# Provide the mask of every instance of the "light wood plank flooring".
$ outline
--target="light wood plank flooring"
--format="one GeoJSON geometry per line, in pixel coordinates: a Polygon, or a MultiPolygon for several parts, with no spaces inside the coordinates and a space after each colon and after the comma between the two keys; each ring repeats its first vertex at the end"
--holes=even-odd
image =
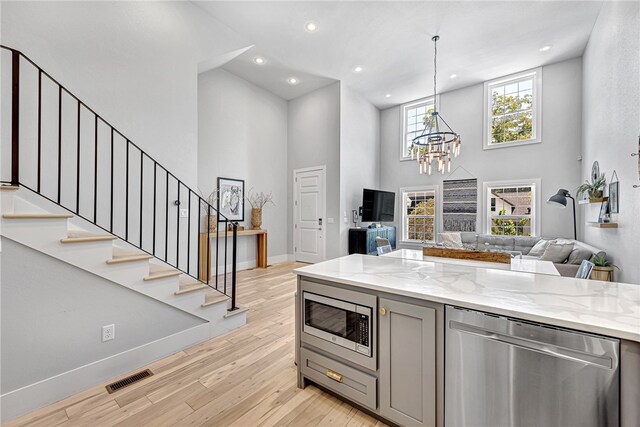
{"type": "Polygon", "coordinates": [[[146,367],[153,371],[154,376],[109,395],[102,384],[10,422],[6,426],[202,426],[303,426],[320,425],[343,426],[384,426],[381,422],[313,386],[309,386],[304,390],[297,389],[294,359],[294,308],[295,276],[291,271],[303,264],[285,263],[265,268],[239,272],[238,293],[239,305],[250,309],[246,326],[153,363],[146,367]]]}

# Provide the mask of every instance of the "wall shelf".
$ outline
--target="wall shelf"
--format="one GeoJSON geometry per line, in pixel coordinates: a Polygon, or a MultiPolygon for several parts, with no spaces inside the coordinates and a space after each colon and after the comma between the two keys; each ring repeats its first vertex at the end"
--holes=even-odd
{"type": "Polygon", "coordinates": [[[618,228],[618,224],[616,223],[602,223],[593,221],[589,221],[586,223],[590,226],[600,228],[618,228]]]}
{"type": "Polygon", "coordinates": [[[608,201],[608,197],[601,197],[603,198],[589,199],[584,200],[580,200],[577,202],[581,205],[586,204],[590,204],[601,203],[604,201],[608,201]]]}

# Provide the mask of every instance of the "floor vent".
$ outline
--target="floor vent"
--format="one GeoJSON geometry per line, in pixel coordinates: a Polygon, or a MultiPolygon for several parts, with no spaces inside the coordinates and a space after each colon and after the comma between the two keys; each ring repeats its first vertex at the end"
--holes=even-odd
{"type": "Polygon", "coordinates": [[[106,390],[107,390],[109,394],[113,393],[119,390],[153,375],[153,373],[148,369],[137,373],[130,376],[110,384],[106,386],[106,390]]]}

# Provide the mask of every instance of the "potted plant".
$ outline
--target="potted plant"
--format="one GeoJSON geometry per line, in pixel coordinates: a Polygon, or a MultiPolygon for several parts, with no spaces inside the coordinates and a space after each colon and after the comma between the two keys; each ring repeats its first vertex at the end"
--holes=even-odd
{"type": "MultiPolygon", "coordinates": [[[[212,210],[210,213],[209,210],[206,206],[205,208],[204,227],[206,229],[208,223],[210,233],[216,232],[217,222],[217,212],[212,210]]],[[[206,197],[203,192],[198,188],[199,195],[210,205],[216,210],[216,204],[217,202],[219,189],[216,189],[210,192],[206,197]]]]}
{"type": "Polygon", "coordinates": [[[609,281],[613,281],[613,269],[618,267],[611,263],[604,257],[598,256],[596,255],[592,257],[591,262],[593,262],[594,266],[591,273],[589,278],[595,280],[609,281]]]}
{"type": "Polygon", "coordinates": [[[252,207],[252,211],[251,222],[253,230],[259,230],[262,223],[262,210],[264,206],[268,203],[275,205],[273,201],[272,192],[266,194],[262,192],[254,193],[251,188],[247,194],[246,199],[252,207]]]}
{"type": "Polygon", "coordinates": [[[604,172],[596,179],[590,182],[586,180],[584,184],[580,185],[577,190],[577,198],[580,198],[582,194],[587,193],[590,200],[598,199],[603,197],[603,189],[606,183],[604,172]]]}

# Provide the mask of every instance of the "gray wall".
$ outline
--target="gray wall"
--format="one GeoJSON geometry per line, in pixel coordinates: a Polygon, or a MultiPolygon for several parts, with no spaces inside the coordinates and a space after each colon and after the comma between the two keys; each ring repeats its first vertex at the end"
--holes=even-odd
{"type": "Polygon", "coordinates": [[[326,255],[328,259],[340,256],[340,178],[340,81],[327,86],[290,101],[288,111],[287,200],[288,229],[287,234],[288,253],[293,253],[293,220],[292,216],[293,204],[293,170],[308,167],[326,165],[327,230],[326,237],[326,255]],[[334,223],[329,223],[329,218],[333,218],[334,223]]]}
{"type": "Polygon", "coordinates": [[[201,319],[60,261],[8,239],[2,238],[0,299],[1,303],[1,372],[0,395],[68,371],[151,342],[204,323],[201,319]],[[107,342],[101,342],[102,326],[115,323],[115,339],[107,342]]]}
{"type": "MultiPolygon", "coordinates": [[[[638,258],[640,251],[640,189],[633,189],[632,184],[640,184],[638,173],[637,158],[630,157],[630,153],[637,152],[640,117],[640,25],[640,4],[636,2],[604,2],[584,53],[583,82],[584,97],[582,123],[582,152],[584,159],[581,172],[581,180],[588,179],[593,161],[597,160],[608,181],[615,169],[619,179],[619,214],[612,214],[612,221],[619,223],[619,229],[600,229],[580,224],[582,234],[586,242],[605,249],[609,257],[622,270],[614,272],[616,281],[640,284],[640,264],[638,258]]],[[[589,220],[594,220],[597,216],[598,205],[581,206],[589,220]]]]}
{"type": "Polygon", "coordinates": [[[355,91],[342,84],[341,88],[340,161],[340,235],[341,255],[348,255],[348,229],[353,226],[351,219],[351,210],[359,208],[362,204],[362,188],[378,188],[380,176],[380,111],[355,91]]]}
{"type": "MultiPolygon", "coordinates": [[[[442,185],[443,179],[469,178],[469,174],[462,170],[454,171],[460,166],[478,179],[479,193],[479,221],[481,217],[482,201],[482,181],[541,178],[541,236],[572,237],[573,231],[571,212],[558,210],[543,202],[560,188],[573,189],[579,185],[580,165],[577,159],[580,149],[581,123],[581,86],[582,68],[581,59],[577,58],[543,67],[542,128],[542,143],[523,146],[483,150],[483,83],[441,94],[440,99],[440,111],[451,127],[462,136],[461,156],[453,160],[452,174],[419,175],[416,161],[399,161],[399,147],[401,135],[401,123],[400,106],[384,110],[381,114],[381,161],[380,186],[385,190],[398,192],[400,188],[424,185],[442,185]]],[[[398,204],[396,226],[400,225],[399,202],[398,204]]]]}
{"type": "MultiPolygon", "coordinates": [[[[270,257],[287,255],[287,102],[277,96],[222,69],[216,69],[200,74],[198,81],[198,107],[199,132],[198,155],[198,186],[207,195],[217,187],[217,177],[245,179],[245,192],[251,189],[257,192],[273,193],[275,206],[268,204],[263,211],[263,227],[269,231],[268,252],[270,257]]],[[[238,262],[253,267],[255,262],[255,237],[238,239],[238,262]]],[[[245,201],[245,227],[251,228],[251,206],[245,201]]]]}

